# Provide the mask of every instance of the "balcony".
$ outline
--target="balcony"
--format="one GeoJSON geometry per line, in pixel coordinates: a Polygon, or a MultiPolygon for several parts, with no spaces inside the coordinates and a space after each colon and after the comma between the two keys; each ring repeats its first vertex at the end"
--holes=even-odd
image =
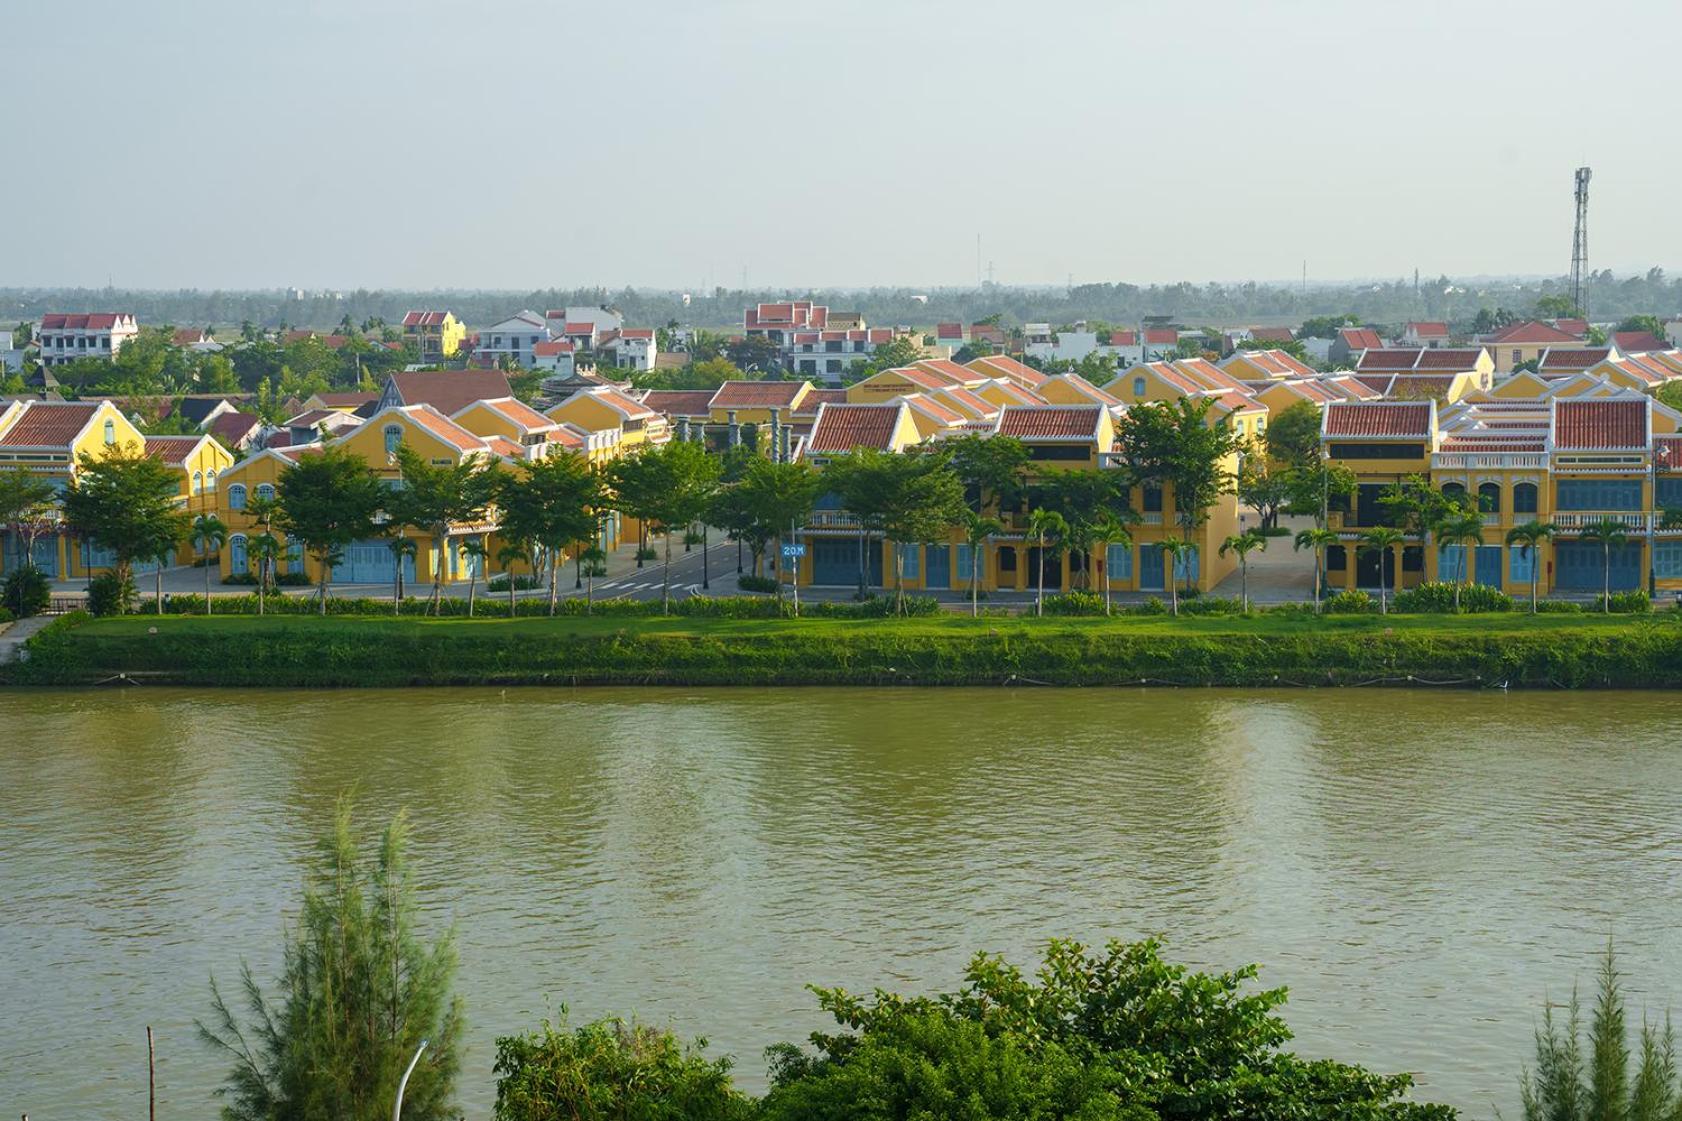
{"type": "Polygon", "coordinates": [[[1557,529],[1569,533],[1606,520],[1615,521],[1629,531],[1645,532],[1650,528],[1657,528],[1657,515],[1640,512],[1584,512],[1556,513],[1551,520],[1557,529]]]}
{"type": "Polygon", "coordinates": [[[860,529],[860,523],[856,515],[844,510],[819,510],[812,513],[806,523],[807,528],[824,529],[860,529]]]}
{"type": "Polygon", "coordinates": [[[1548,457],[1541,453],[1437,453],[1432,456],[1432,470],[1450,470],[1457,471],[1486,469],[1507,470],[1544,470],[1548,465],[1548,457]]]}

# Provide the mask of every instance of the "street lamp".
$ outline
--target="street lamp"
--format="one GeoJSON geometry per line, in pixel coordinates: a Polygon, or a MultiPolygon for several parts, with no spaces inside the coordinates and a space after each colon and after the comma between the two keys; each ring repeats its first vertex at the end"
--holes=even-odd
{"type": "Polygon", "coordinates": [[[403,1098],[407,1083],[422,1054],[429,1043],[423,1039],[420,1043],[398,1086],[393,1113],[393,1121],[400,1121],[400,1114],[403,1098]]]}
{"type": "Polygon", "coordinates": [[[1656,448],[1652,457],[1651,500],[1647,520],[1647,550],[1649,562],[1649,573],[1648,590],[1650,600],[1656,593],[1656,531],[1660,508],[1657,491],[1658,474],[1660,465],[1668,460],[1668,449],[1662,446],[1656,448]]]}

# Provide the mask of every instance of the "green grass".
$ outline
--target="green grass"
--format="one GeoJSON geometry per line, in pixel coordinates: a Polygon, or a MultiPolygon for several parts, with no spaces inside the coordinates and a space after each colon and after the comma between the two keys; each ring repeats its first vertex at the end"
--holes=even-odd
{"type": "Polygon", "coordinates": [[[1051,684],[1320,685],[1424,682],[1545,687],[1682,687],[1682,617],[1515,614],[1474,616],[1254,616],[1077,618],[759,619],[628,617],[490,619],[332,616],[139,616],[54,627],[31,643],[31,660],[10,671],[14,683],[63,684],[105,680],[119,674],[185,685],[384,686],[411,684],[616,683],[681,684],[988,684],[1025,681],[1051,684]]]}

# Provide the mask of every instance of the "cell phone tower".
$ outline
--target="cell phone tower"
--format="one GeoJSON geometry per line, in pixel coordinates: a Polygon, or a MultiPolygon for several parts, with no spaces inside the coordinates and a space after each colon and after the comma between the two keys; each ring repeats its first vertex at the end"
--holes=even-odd
{"type": "Polygon", "coordinates": [[[1584,286],[1588,265],[1587,222],[1588,190],[1592,172],[1589,167],[1581,167],[1575,170],[1575,220],[1573,244],[1571,277],[1573,301],[1579,317],[1586,319],[1588,312],[1584,298],[1584,286]]]}

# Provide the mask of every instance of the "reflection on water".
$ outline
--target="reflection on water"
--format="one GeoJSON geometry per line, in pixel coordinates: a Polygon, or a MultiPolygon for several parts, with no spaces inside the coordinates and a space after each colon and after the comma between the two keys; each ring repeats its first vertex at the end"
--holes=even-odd
{"type": "Polygon", "coordinates": [[[489,1115],[493,1038],[558,1014],[634,1013],[709,1037],[757,1085],[763,1046],[819,1028],[805,983],[949,988],[974,949],[1000,950],[1025,961],[1045,936],[1168,936],[1171,955],[1208,967],[1263,962],[1265,982],[1292,987],[1289,1016],[1304,1049],[1420,1074],[1427,1095],[1483,1116],[1512,1103],[1539,998],[1566,990],[1610,933],[1618,938],[1637,1007],[1682,993],[1681,754],[1673,702],[1661,695],[1312,692],[664,690],[191,693],[187,691],[0,693],[0,1106],[41,1120],[127,1116],[144,1107],[144,1026],[158,1032],[160,1109],[167,1115],[210,1118],[220,1065],[192,1036],[211,971],[231,977],[243,957],[271,978],[304,861],[342,789],[356,785],[370,828],[401,805],[415,817],[415,860],[432,923],[457,923],[472,1042],[462,1085],[468,1116],[489,1115]]]}

